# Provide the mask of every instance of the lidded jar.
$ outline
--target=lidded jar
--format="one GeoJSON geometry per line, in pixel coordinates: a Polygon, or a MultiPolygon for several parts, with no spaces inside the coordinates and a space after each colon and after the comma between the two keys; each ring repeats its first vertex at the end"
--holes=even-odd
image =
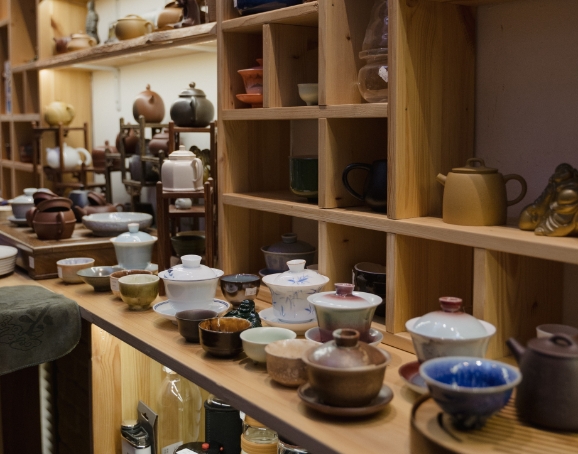
{"type": "Polygon", "coordinates": [[[480,320],[462,311],[462,299],[454,297],[441,297],[439,301],[441,307],[440,311],[431,312],[421,317],[414,318],[406,322],[406,329],[411,335],[417,357],[420,362],[439,357],[450,356],[484,357],[490,339],[497,329],[489,323],[480,320]]]}
{"type": "Polygon", "coordinates": [[[284,271],[289,269],[287,265],[288,261],[302,259],[306,260],[306,265],[312,265],[315,256],[316,248],[308,243],[303,241],[298,240],[298,236],[294,233],[286,233],[281,236],[282,241],[260,248],[264,254],[266,263],[268,269],[278,271],[284,271]]]}
{"type": "Polygon", "coordinates": [[[204,91],[195,88],[196,84],[194,82],[189,85],[190,88],[183,91],[179,94],[179,99],[172,104],[170,111],[171,118],[178,127],[205,127],[210,124],[214,117],[214,106],[206,97],[204,91]]]}
{"type": "Polygon", "coordinates": [[[388,102],[388,0],[376,0],[373,7],[370,17],[372,18],[366,30],[365,38],[362,46],[362,50],[359,55],[360,59],[365,61],[365,65],[360,70],[358,76],[358,84],[360,92],[364,99],[371,103],[384,102],[388,102]]]}
{"type": "Polygon", "coordinates": [[[135,269],[142,270],[147,268],[151,263],[153,245],[157,241],[157,237],[149,235],[148,233],[139,231],[139,223],[129,223],[128,226],[129,231],[124,233],[110,240],[114,246],[117,259],[121,268],[131,270],[135,269]]]}
{"type": "Polygon", "coordinates": [[[9,200],[10,205],[11,205],[14,218],[19,219],[25,219],[27,211],[35,206],[33,194],[37,192],[37,188],[24,188],[24,194],[18,196],[13,199],[9,200]]]}
{"type": "Polygon", "coordinates": [[[195,155],[192,151],[187,151],[182,144],[178,150],[169,154],[168,159],[164,161],[161,170],[161,178],[163,186],[163,190],[170,191],[199,191],[203,189],[203,176],[204,172],[202,160],[195,155]]]}
{"type": "Polygon", "coordinates": [[[277,433],[256,420],[247,415],[245,415],[243,426],[243,433],[241,437],[241,446],[243,454],[277,454],[278,438],[277,433]]]}

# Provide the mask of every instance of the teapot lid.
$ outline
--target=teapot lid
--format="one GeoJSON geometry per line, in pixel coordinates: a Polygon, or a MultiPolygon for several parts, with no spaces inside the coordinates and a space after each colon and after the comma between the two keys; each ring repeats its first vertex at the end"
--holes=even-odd
{"type": "Polygon", "coordinates": [[[174,281],[199,281],[203,280],[216,279],[224,274],[223,270],[213,269],[201,264],[201,257],[197,255],[185,255],[181,257],[182,265],[177,265],[158,274],[161,279],[174,281]]]}
{"type": "Polygon", "coordinates": [[[186,149],[184,145],[180,145],[178,150],[173,152],[169,154],[169,160],[191,160],[197,156],[192,152],[187,150],[186,149]]]}
{"type": "Polygon", "coordinates": [[[193,82],[189,84],[190,88],[183,90],[179,95],[179,97],[190,97],[195,96],[206,97],[206,95],[204,91],[199,89],[195,89],[197,83],[193,82]]]}
{"type": "Polygon", "coordinates": [[[315,306],[327,307],[339,310],[359,309],[364,308],[376,307],[382,302],[382,298],[377,295],[365,292],[353,291],[355,285],[347,283],[335,283],[335,292],[323,292],[312,294],[307,297],[308,301],[315,306]]]}
{"type": "Polygon", "coordinates": [[[334,340],[323,344],[306,352],[304,356],[304,361],[319,366],[335,369],[347,369],[365,367],[378,366],[389,362],[390,358],[379,349],[359,341],[359,332],[353,329],[338,329],[332,332],[334,340]]]}
{"type": "Polygon", "coordinates": [[[453,173],[472,174],[488,174],[497,173],[498,169],[486,167],[483,159],[479,158],[471,158],[467,160],[466,166],[462,167],[454,168],[452,170],[453,173]],[[480,165],[474,165],[474,163],[478,163],[480,165]]]}
{"type": "Polygon", "coordinates": [[[297,259],[286,262],[289,270],[282,273],[274,274],[266,276],[262,279],[265,284],[271,283],[277,285],[290,287],[297,286],[324,285],[329,281],[329,278],[320,274],[313,270],[305,269],[306,260],[302,259],[297,259]]]}
{"type": "Polygon", "coordinates": [[[273,244],[262,248],[263,250],[268,252],[285,253],[302,253],[313,252],[316,250],[315,247],[303,241],[298,241],[296,233],[288,233],[281,235],[282,241],[273,244]]]}
{"type": "Polygon", "coordinates": [[[10,204],[27,204],[34,203],[33,196],[33,194],[37,192],[37,188],[25,188],[23,192],[25,193],[21,195],[20,195],[9,201],[10,204]]]}
{"type": "Polygon", "coordinates": [[[462,299],[454,297],[441,297],[439,300],[442,311],[431,312],[414,320],[413,326],[411,326],[412,319],[406,325],[408,331],[434,338],[449,339],[474,339],[488,336],[486,328],[477,318],[462,311],[462,299]]]}
{"type": "Polygon", "coordinates": [[[157,238],[148,234],[149,233],[139,231],[139,223],[128,223],[128,232],[125,232],[114,238],[114,243],[145,243],[156,242],[157,238]]]}
{"type": "Polygon", "coordinates": [[[561,333],[555,333],[552,337],[546,338],[537,338],[531,339],[528,343],[528,348],[538,353],[551,357],[571,359],[578,358],[578,343],[577,338],[561,333]]]}

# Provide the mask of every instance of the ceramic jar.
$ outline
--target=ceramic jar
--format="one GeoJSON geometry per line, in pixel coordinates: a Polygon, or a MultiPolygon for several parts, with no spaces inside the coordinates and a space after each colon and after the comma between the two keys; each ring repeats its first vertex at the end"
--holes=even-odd
{"type": "Polygon", "coordinates": [[[159,277],[163,279],[168,299],[175,302],[191,303],[189,309],[201,309],[206,308],[207,302],[212,302],[215,296],[217,286],[219,279],[224,273],[220,270],[201,265],[201,257],[197,255],[186,255],[181,257],[182,265],[178,265],[159,273],[159,277]]]}
{"type": "MultiPolygon", "coordinates": [[[[107,163],[106,158],[107,153],[118,153],[118,151],[115,147],[110,145],[108,139],[103,146],[97,146],[92,149],[92,153],[93,167],[97,170],[105,172],[107,163]]],[[[120,170],[120,159],[117,159],[113,162],[111,170],[120,170]]]]}
{"type": "Polygon", "coordinates": [[[361,336],[365,336],[369,332],[375,311],[377,307],[383,300],[379,296],[363,292],[353,292],[354,285],[346,283],[335,284],[335,291],[331,292],[324,292],[308,296],[307,300],[314,307],[319,325],[321,338],[322,343],[331,340],[333,330],[342,328],[353,329],[359,332],[361,336]]]}
{"type": "Polygon", "coordinates": [[[33,228],[39,239],[44,240],[57,240],[66,239],[71,237],[75,229],[76,219],[72,210],[72,200],[60,197],[56,197],[45,201],[38,204],[32,218],[33,228]]]}
{"type": "Polygon", "coordinates": [[[120,40],[125,40],[139,37],[144,35],[153,31],[153,24],[137,15],[131,14],[118,20],[115,25],[115,35],[120,40]]]}
{"type": "Polygon", "coordinates": [[[131,270],[135,269],[142,270],[146,269],[151,264],[152,250],[157,238],[139,230],[139,223],[129,223],[128,226],[129,231],[121,234],[115,238],[110,239],[114,246],[118,264],[121,268],[131,270]]]}
{"type": "Polygon", "coordinates": [[[578,432],[578,347],[577,338],[562,334],[555,334],[549,338],[538,338],[530,340],[526,349],[513,339],[507,341],[508,346],[516,358],[523,377],[522,381],[518,386],[516,397],[516,407],[521,418],[535,425],[549,429],[578,432]]]}
{"type": "Polygon", "coordinates": [[[175,151],[169,155],[169,159],[164,162],[161,169],[161,178],[164,190],[169,191],[179,191],[186,192],[199,191],[203,190],[203,175],[204,171],[201,159],[197,158],[193,152],[187,151],[182,144],[177,152],[175,151]]]}
{"type": "Polygon", "coordinates": [[[44,117],[46,122],[51,126],[58,126],[59,122],[66,126],[70,124],[74,118],[75,114],[74,106],[63,102],[58,101],[54,101],[48,105],[45,109],[44,117]]]}
{"type": "Polygon", "coordinates": [[[175,124],[180,127],[206,127],[213,121],[214,115],[214,106],[206,97],[205,93],[201,90],[195,88],[196,84],[194,82],[189,85],[190,88],[183,91],[179,94],[179,99],[172,104],[170,111],[170,115],[175,124]]]}
{"type": "Polygon", "coordinates": [[[477,158],[472,158],[467,160],[466,166],[459,168],[455,168],[446,176],[438,174],[437,179],[445,187],[443,199],[443,221],[450,224],[473,226],[483,226],[502,225],[506,223],[507,207],[516,204],[524,198],[527,188],[526,181],[519,175],[513,174],[504,176],[495,169],[486,167],[483,159],[477,158]],[[520,183],[522,189],[518,197],[512,200],[507,200],[506,183],[513,179],[520,183]]]}
{"type": "Polygon", "coordinates": [[[147,85],[145,90],[138,94],[133,103],[133,118],[138,122],[141,115],[145,118],[145,123],[160,123],[163,121],[165,114],[165,107],[162,98],[155,92],[150,89],[150,85],[147,85]]]}
{"type": "Polygon", "coordinates": [[[26,212],[35,206],[33,195],[37,192],[37,188],[26,188],[23,195],[19,195],[13,199],[9,200],[10,205],[11,205],[14,218],[21,220],[26,218],[26,212]]]}
{"type": "Polygon", "coordinates": [[[406,322],[406,329],[411,335],[416,354],[420,362],[439,357],[452,356],[484,357],[491,337],[495,334],[496,330],[492,324],[478,319],[462,311],[462,299],[453,297],[440,297],[439,301],[442,310],[429,313],[421,317],[413,318],[406,322]]]}
{"type": "Polygon", "coordinates": [[[303,241],[299,241],[297,235],[293,233],[282,234],[282,241],[273,244],[269,246],[263,246],[261,249],[264,254],[266,263],[268,269],[279,272],[288,270],[287,262],[293,260],[298,260],[302,259],[306,261],[306,266],[313,264],[316,251],[315,247],[303,241]]]}
{"type": "Polygon", "coordinates": [[[315,312],[312,306],[308,300],[309,295],[320,292],[330,279],[312,270],[305,269],[305,259],[287,261],[289,271],[282,273],[268,275],[263,278],[263,282],[271,290],[273,309],[275,315],[281,322],[290,323],[298,323],[310,321],[315,319],[315,312]]]}
{"type": "Polygon", "coordinates": [[[158,156],[160,151],[162,151],[166,154],[168,152],[169,144],[169,135],[168,131],[164,130],[163,131],[154,135],[151,140],[148,144],[148,147],[150,154],[156,157],[158,156]]]}
{"type": "Polygon", "coordinates": [[[386,366],[391,362],[391,356],[385,351],[359,341],[359,332],[349,329],[340,329],[333,332],[333,340],[306,352],[302,358],[308,369],[309,383],[319,396],[321,401],[327,405],[338,407],[361,407],[370,403],[382,389],[386,366]]]}
{"type": "Polygon", "coordinates": [[[67,44],[66,48],[67,52],[69,52],[91,48],[97,44],[95,39],[85,33],[80,32],[75,34],[72,34],[70,39],[67,44]]]}
{"type": "MultiPolygon", "coordinates": [[[[74,170],[80,167],[84,164],[89,167],[92,163],[92,157],[88,150],[81,148],[72,148],[65,143],[63,144],[64,150],[63,154],[64,160],[64,170],[74,170]],[[84,159],[80,158],[84,156],[84,159]]],[[[48,166],[54,169],[60,169],[60,150],[58,146],[56,147],[46,149],[46,162],[48,166]]]]}

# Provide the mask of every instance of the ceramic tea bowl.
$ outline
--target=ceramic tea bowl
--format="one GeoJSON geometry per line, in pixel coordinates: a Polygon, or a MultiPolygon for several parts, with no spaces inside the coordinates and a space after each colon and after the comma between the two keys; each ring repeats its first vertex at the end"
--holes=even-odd
{"type": "Polygon", "coordinates": [[[73,284],[82,283],[83,281],[81,277],[76,273],[79,271],[93,266],[95,262],[94,258],[82,257],[80,258],[70,258],[57,261],[57,267],[58,275],[65,283],[73,284]]]}
{"type": "Polygon", "coordinates": [[[318,83],[305,83],[303,84],[298,84],[298,90],[300,98],[309,106],[313,106],[318,105],[318,83]]]}
{"type": "Polygon", "coordinates": [[[520,383],[522,376],[517,369],[501,362],[472,357],[449,357],[433,359],[425,362],[420,366],[420,374],[427,384],[432,397],[444,411],[450,415],[456,428],[463,430],[468,430],[480,428],[486,423],[487,419],[506,405],[510,398],[514,387],[520,383]]]}
{"type": "Polygon", "coordinates": [[[217,312],[210,310],[186,310],[175,313],[175,317],[177,321],[178,329],[181,336],[185,338],[188,342],[199,343],[199,323],[205,320],[214,318],[218,316],[217,312]]]}
{"type": "Polygon", "coordinates": [[[258,294],[261,282],[260,277],[252,274],[234,274],[220,277],[220,286],[225,299],[230,302],[235,306],[238,306],[245,299],[254,300],[258,294]]]}
{"type": "Polygon", "coordinates": [[[83,269],[78,271],[77,274],[86,283],[92,286],[96,292],[105,292],[111,290],[110,283],[110,275],[115,272],[122,269],[118,267],[102,266],[104,267],[94,267],[83,269]]]}
{"type": "Polygon", "coordinates": [[[361,262],[356,264],[355,264],[352,270],[353,284],[355,284],[355,290],[375,294],[382,298],[382,302],[376,309],[376,315],[385,316],[385,303],[386,281],[386,269],[385,265],[368,262],[361,262]]]}
{"type": "Polygon", "coordinates": [[[113,294],[118,297],[121,297],[119,284],[118,282],[120,278],[125,276],[132,275],[141,274],[152,275],[153,273],[152,271],[142,270],[119,270],[114,272],[109,276],[110,282],[110,288],[113,294]]]}
{"type": "Polygon", "coordinates": [[[273,380],[285,386],[292,387],[297,387],[307,382],[307,370],[305,364],[302,359],[304,353],[314,347],[318,347],[317,343],[304,339],[289,339],[272,342],[266,345],[265,348],[267,368],[268,373],[273,380]]]}
{"type": "Polygon", "coordinates": [[[171,237],[171,243],[176,254],[179,258],[185,255],[197,255],[202,256],[205,252],[205,236],[203,231],[187,231],[185,232],[180,232],[175,236],[171,237]]]}
{"type": "Polygon", "coordinates": [[[284,328],[272,327],[257,327],[242,332],[240,336],[243,344],[243,348],[248,357],[257,363],[266,363],[266,358],[265,347],[269,344],[273,342],[282,340],[295,339],[296,335],[293,331],[284,328]]]}
{"type": "Polygon", "coordinates": [[[200,344],[205,351],[215,356],[222,357],[232,357],[240,354],[243,350],[242,339],[241,341],[240,334],[251,327],[251,323],[247,320],[234,317],[228,318],[214,318],[203,321],[199,323],[199,328],[200,344]]]}
{"type": "Polygon", "coordinates": [[[149,308],[151,303],[155,300],[158,295],[159,277],[154,275],[137,274],[121,277],[119,280],[119,287],[122,299],[129,307],[129,309],[134,311],[145,310],[149,308]]]}

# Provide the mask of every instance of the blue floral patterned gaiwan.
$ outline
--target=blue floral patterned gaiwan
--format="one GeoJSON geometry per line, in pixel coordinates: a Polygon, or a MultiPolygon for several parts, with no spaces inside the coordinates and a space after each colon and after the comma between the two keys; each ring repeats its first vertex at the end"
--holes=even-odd
{"type": "Polygon", "coordinates": [[[420,373],[426,382],[433,398],[444,411],[450,415],[455,426],[461,430],[468,430],[480,428],[486,423],[487,419],[505,406],[509,400],[514,387],[521,381],[522,375],[517,369],[501,362],[471,357],[444,357],[430,360],[423,363],[420,367],[420,373]]]}
{"type": "Polygon", "coordinates": [[[245,15],[254,14],[296,5],[303,3],[303,0],[234,0],[234,5],[241,15],[245,15]]]}

